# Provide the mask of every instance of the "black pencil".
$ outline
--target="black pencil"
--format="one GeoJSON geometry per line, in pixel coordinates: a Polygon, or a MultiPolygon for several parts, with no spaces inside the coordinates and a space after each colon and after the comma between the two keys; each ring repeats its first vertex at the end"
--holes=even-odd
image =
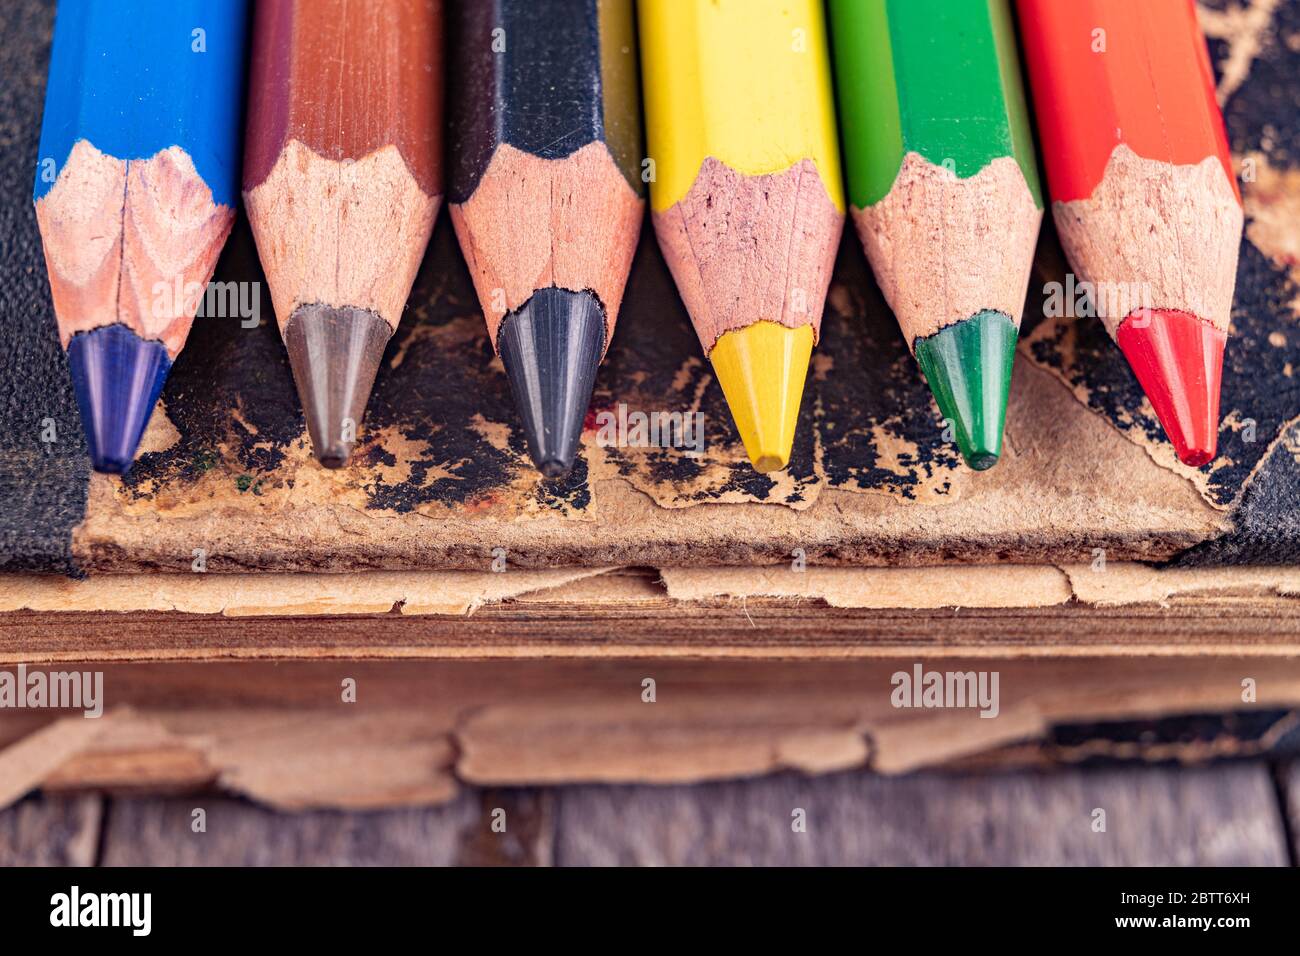
{"type": "Polygon", "coordinates": [[[546,477],[562,476],[573,464],[598,365],[612,335],[642,221],[641,142],[632,0],[497,0],[453,5],[449,11],[449,201],[454,225],[472,274],[493,343],[507,371],[533,460],[546,477]]]}

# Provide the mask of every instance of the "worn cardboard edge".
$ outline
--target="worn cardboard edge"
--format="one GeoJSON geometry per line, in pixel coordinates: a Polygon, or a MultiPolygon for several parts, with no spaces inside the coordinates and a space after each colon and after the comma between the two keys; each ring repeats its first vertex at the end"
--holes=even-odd
{"type": "Polygon", "coordinates": [[[1204,573],[1193,574],[1135,563],[1098,561],[1093,563],[1044,566],[956,566],[922,569],[891,568],[877,569],[806,568],[802,572],[792,569],[664,569],[660,573],[669,596],[678,600],[701,600],[718,597],[818,598],[833,607],[877,609],[1000,608],[1049,607],[1074,601],[1097,606],[1118,606],[1166,602],[1176,597],[1261,596],[1300,597],[1300,568],[1274,567],[1234,567],[1195,569],[1204,573]]]}
{"type": "Polygon", "coordinates": [[[0,575],[0,613],[24,610],[47,612],[90,611],[122,612],[161,611],[228,616],[307,616],[387,613],[395,610],[406,615],[466,615],[488,603],[493,603],[556,587],[606,573],[606,568],[577,568],[546,571],[472,572],[363,572],[348,574],[289,573],[100,575],[76,581],[48,576],[0,575]]]}
{"type": "Polygon", "coordinates": [[[174,612],[228,616],[324,616],[397,612],[404,615],[467,615],[486,605],[510,601],[578,604],[665,599],[684,602],[754,598],[815,600],[838,609],[1040,608],[1075,602],[1101,607],[1164,603],[1180,597],[1300,597],[1300,568],[1272,566],[1175,569],[1100,560],[1090,564],[965,566],[910,568],[832,568],[785,566],[778,568],[665,568],[657,571],[657,584],[645,575],[614,568],[534,570],[406,572],[102,575],[80,580],[20,574],[0,575],[0,612],[174,612]]]}
{"type": "Polygon", "coordinates": [[[757,566],[783,562],[799,547],[812,563],[847,567],[1016,562],[1049,564],[1102,547],[1113,560],[1163,561],[1232,529],[1231,517],[1209,506],[1185,478],[1153,465],[1145,453],[1100,417],[1081,409],[1069,389],[1048,372],[1017,362],[1003,463],[980,476],[978,496],[954,488],[942,501],[918,498],[901,508],[899,496],[822,481],[816,503],[799,510],[778,503],[715,503],[670,509],[636,483],[606,468],[590,476],[591,504],[579,519],[536,504],[525,514],[456,508],[398,515],[378,512],[308,467],[295,474],[295,487],[251,495],[240,492],[233,479],[163,505],[156,496],[124,497],[114,479],[94,477],[84,518],[72,533],[75,562],[87,573],[190,572],[195,543],[203,543],[208,572],[236,573],[246,571],[340,573],[367,570],[484,570],[498,548],[507,552],[511,570],[642,565],[665,567],[757,566]],[[1060,460],[1054,449],[1086,446],[1096,457],[1086,465],[1060,460]]]}
{"type": "MultiPolygon", "coordinates": [[[[131,700],[132,691],[97,720],[61,717],[0,747],[0,807],[33,789],[223,789],[287,811],[312,807],[365,808],[436,804],[452,799],[461,785],[514,785],[581,782],[689,783],[791,770],[814,774],[859,767],[892,774],[936,766],[1010,744],[1038,741],[1063,724],[1300,705],[1300,661],[1280,662],[1268,673],[1268,703],[1242,704],[1240,676],[1254,671],[1235,657],[1123,665],[1108,661],[1069,663],[1001,661],[1002,707],[997,719],[984,720],[974,710],[897,710],[891,705],[891,672],[910,664],[905,658],[841,666],[768,664],[761,674],[679,662],[658,672],[660,687],[677,695],[673,708],[644,707],[633,667],[573,664],[554,665],[548,679],[496,670],[487,681],[459,671],[451,682],[427,684],[406,675],[367,673],[360,680],[383,705],[356,712],[315,698],[325,683],[273,706],[255,692],[248,701],[203,700],[191,668],[156,674],[132,690],[156,695],[153,704],[131,700]],[[156,694],[168,682],[185,692],[160,705],[156,694]]],[[[229,675],[208,683],[208,692],[220,694],[229,675]]],[[[277,670],[279,681],[294,684],[296,675],[277,670]]]]}

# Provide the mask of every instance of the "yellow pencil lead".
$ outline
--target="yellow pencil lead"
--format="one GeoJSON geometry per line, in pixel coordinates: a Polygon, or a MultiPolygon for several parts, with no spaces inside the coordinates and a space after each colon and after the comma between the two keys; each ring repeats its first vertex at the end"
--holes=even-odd
{"type": "Polygon", "coordinates": [[[785,468],[790,457],[800,404],[813,344],[813,329],[807,325],[794,329],[769,321],[759,321],[745,328],[724,333],[716,343],[710,357],[745,448],[755,470],[765,473],[785,468]]]}

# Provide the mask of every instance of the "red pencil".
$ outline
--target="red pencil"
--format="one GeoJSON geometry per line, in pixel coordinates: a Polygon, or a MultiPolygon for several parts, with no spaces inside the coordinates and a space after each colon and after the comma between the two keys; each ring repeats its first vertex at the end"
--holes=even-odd
{"type": "Polygon", "coordinates": [[[1198,26],[1193,0],[1016,0],[1057,230],[1075,272],[1093,287],[1095,308],[1133,369],[1181,461],[1198,467],[1215,457],[1222,360],[1227,337],[1243,215],[1205,42],[1198,26]]]}

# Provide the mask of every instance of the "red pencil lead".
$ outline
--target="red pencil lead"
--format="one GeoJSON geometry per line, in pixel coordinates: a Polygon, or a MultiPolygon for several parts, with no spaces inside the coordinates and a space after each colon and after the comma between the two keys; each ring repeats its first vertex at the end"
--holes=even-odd
{"type": "Polygon", "coordinates": [[[1191,313],[1171,310],[1140,310],[1127,317],[1118,329],[1117,342],[1135,373],[1180,460],[1185,464],[1198,467],[1212,461],[1216,452],[1222,363],[1227,334],[1191,313]]]}

